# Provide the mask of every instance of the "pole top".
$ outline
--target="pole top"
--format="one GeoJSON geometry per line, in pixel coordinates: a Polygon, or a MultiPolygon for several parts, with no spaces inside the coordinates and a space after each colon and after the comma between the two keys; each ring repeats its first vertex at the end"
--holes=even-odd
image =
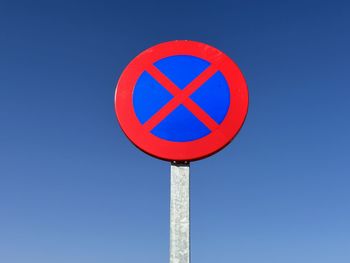
{"type": "Polygon", "coordinates": [[[171,161],[171,165],[178,166],[190,166],[190,162],[188,161],[171,161]]]}

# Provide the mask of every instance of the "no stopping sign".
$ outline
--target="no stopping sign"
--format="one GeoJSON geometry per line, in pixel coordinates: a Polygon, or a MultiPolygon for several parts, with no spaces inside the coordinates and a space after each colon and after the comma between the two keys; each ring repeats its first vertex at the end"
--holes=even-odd
{"type": "Polygon", "coordinates": [[[131,61],[122,74],[117,84],[115,96],[115,108],[118,120],[122,129],[126,135],[138,148],[155,157],[166,160],[175,161],[189,161],[201,159],[215,153],[227,145],[236,136],[243,124],[248,110],[248,91],[246,83],[240,69],[227,55],[215,48],[203,43],[191,41],[172,41],[159,44],[144,51],[131,61]]]}

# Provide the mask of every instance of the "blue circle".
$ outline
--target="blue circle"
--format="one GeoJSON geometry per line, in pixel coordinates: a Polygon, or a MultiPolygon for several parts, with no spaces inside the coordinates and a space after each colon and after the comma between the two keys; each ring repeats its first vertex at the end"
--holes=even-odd
{"type": "MultiPolygon", "coordinates": [[[[189,110],[181,104],[150,131],[152,134],[158,137],[169,141],[178,142],[187,142],[199,139],[210,134],[211,130],[207,127],[189,110]]],[[[135,112],[139,121],[143,124],[149,119],[172,99],[173,95],[148,73],[145,70],[141,75],[136,84],[133,93],[133,103],[135,112]]],[[[223,121],[227,113],[230,103],[230,93],[228,85],[222,73],[219,70],[189,97],[197,104],[218,124],[223,121]]],[[[154,65],[175,84],[178,88],[183,89],[205,70],[211,63],[197,57],[185,55],[178,55],[164,58],[156,62],[154,65]]]]}

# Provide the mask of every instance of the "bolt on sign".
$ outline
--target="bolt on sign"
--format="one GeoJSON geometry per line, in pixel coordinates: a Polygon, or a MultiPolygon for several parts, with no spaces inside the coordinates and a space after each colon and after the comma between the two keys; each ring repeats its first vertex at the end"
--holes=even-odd
{"type": "Polygon", "coordinates": [[[123,71],[117,84],[115,96],[115,111],[121,128],[130,141],[144,152],[157,158],[171,162],[171,182],[170,263],[190,263],[189,224],[189,163],[209,156],[219,151],[231,142],[241,128],[246,118],[248,107],[248,91],[245,79],[237,65],[226,55],[218,49],[203,43],[185,40],[180,40],[161,43],[146,50],[135,57],[123,71]]]}

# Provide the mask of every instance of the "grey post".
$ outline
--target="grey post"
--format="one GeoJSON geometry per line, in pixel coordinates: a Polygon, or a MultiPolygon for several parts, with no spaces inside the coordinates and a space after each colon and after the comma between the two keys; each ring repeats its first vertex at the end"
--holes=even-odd
{"type": "Polygon", "coordinates": [[[190,263],[190,192],[189,163],[187,162],[180,163],[172,162],[171,165],[171,188],[170,211],[170,263],[190,263]]]}

